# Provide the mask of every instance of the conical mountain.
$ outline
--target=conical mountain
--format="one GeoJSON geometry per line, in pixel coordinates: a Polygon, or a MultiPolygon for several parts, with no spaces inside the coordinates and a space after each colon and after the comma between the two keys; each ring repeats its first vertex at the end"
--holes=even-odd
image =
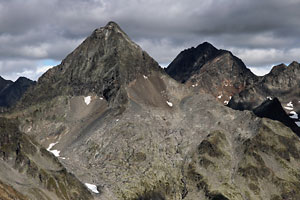
{"type": "Polygon", "coordinates": [[[192,48],[181,52],[169,66],[165,71],[173,78],[193,88],[197,91],[200,91],[211,94],[217,98],[220,101],[226,104],[233,95],[239,92],[249,85],[256,81],[257,77],[248,69],[246,67],[243,62],[229,51],[216,49],[213,45],[206,42],[201,44],[196,48],[192,48]]]}
{"type": "Polygon", "coordinates": [[[23,102],[33,102],[46,101],[50,98],[62,95],[86,95],[89,93],[94,93],[105,98],[111,105],[116,100],[116,105],[124,103],[128,100],[124,91],[124,86],[142,74],[146,76],[150,75],[155,71],[162,71],[157,62],[152,59],[149,55],[133,42],[129,38],[115,22],[109,22],[106,26],[95,30],[88,38],[63,60],[61,64],[49,70],[39,79],[36,87],[31,93],[27,95],[23,102]]]}

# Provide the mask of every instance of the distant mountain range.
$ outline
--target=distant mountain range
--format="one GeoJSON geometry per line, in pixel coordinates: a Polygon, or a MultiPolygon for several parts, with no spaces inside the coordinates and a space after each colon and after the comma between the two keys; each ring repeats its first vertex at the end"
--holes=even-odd
{"type": "MultiPolygon", "coordinates": [[[[86,199],[165,200],[178,199],[193,200],[197,199],[212,200],[300,199],[300,148],[298,120],[299,80],[298,76],[299,64],[295,62],[288,66],[277,66],[267,75],[260,77],[255,76],[244,64],[241,60],[228,51],[218,49],[207,42],[181,52],[165,70],[160,67],[158,63],[129,38],[115,22],[109,22],[106,26],[97,29],[57,66],[52,68],[42,75],[36,84],[32,84],[17,102],[1,114],[0,161],[0,199],[86,199]]],[[[1,92],[15,83],[0,80],[1,92]]]]}

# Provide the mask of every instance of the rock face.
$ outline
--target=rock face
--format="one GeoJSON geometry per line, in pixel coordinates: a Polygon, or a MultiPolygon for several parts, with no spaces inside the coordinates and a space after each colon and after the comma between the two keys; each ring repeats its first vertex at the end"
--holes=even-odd
{"type": "Polygon", "coordinates": [[[298,103],[300,96],[299,92],[300,88],[300,79],[299,75],[300,71],[300,66],[298,62],[294,62],[287,66],[283,64],[273,67],[270,73],[262,77],[260,81],[257,82],[252,86],[246,89],[240,93],[234,96],[230,102],[229,106],[235,109],[242,110],[250,110],[258,106],[269,97],[277,97],[284,105],[289,103],[291,100],[295,105],[294,109],[300,109],[298,103]]]}
{"type": "MultiPolygon", "coordinates": [[[[228,199],[232,200],[281,199],[300,199],[300,193],[300,142],[298,137],[282,123],[256,117],[251,111],[237,111],[225,106],[209,94],[199,93],[195,88],[188,85],[193,75],[181,85],[161,70],[155,61],[129,39],[126,35],[116,24],[112,22],[97,30],[59,65],[45,73],[39,80],[36,86],[24,96],[17,110],[5,116],[20,119],[20,129],[45,147],[55,143],[55,149],[61,153],[57,158],[67,170],[76,175],[82,183],[93,183],[100,193],[93,193],[94,199],[105,200],[148,200],[152,199],[163,200],[228,199]]],[[[219,66],[234,69],[241,63],[229,53],[225,52],[208,61],[201,67],[200,72],[208,62],[213,66],[219,66]]],[[[245,79],[241,79],[241,85],[245,84],[245,79]]]]}
{"type": "Polygon", "coordinates": [[[19,131],[17,122],[11,119],[0,118],[0,199],[8,200],[13,199],[19,199],[23,200],[28,199],[34,199],[38,200],[45,199],[93,199],[91,195],[87,190],[83,184],[78,181],[72,174],[68,173],[65,169],[52,154],[33,141],[27,136],[19,131]]]}
{"type": "Polygon", "coordinates": [[[16,104],[17,102],[23,95],[27,90],[30,87],[34,85],[35,85],[35,81],[33,81],[24,77],[19,77],[15,82],[9,81],[1,81],[1,77],[0,80],[0,107],[10,107],[16,104]]]}
{"type": "MultiPolygon", "coordinates": [[[[257,107],[261,105],[266,99],[277,97],[281,103],[286,113],[291,116],[292,120],[288,121],[295,121],[299,127],[300,125],[298,115],[300,112],[300,101],[299,103],[300,95],[300,80],[299,76],[300,70],[300,64],[296,62],[292,62],[289,66],[283,64],[273,67],[270,73],[264,76],[258,81],[244,90],[237,94],[230,100],[229,105],[231,108],[239,110],[252,110],[257,107]]],[[[287,122],[287,119],[280,122],[282,122],[287,125],[299,135],[299,131],[297,131],[295,127],[295,123],[287,122]]],[[[270,116],[269,110],[268,114],[264,114],[265,117],[270,116]]],[[[274,116],[270,118],[274,120],[274,116]]],[[[282,119],[284,117],[278,117],[282,119]]]]}
{"type": "Polygon", "coordinates": [[[171,64],[167,67],[166,72],[176,80],[186,84],[187,85],[197,91],[202,91],[213,95],[221,102],[227,104],[231,97],[242,90],[247,86],[254,83],[258,79],[244,64],[240,59],[234,56],[231,52],[224,50],[219,50],[210,44],[206,42],[201,44],[196,48],[191,48],[180,53],[171,64]]]}

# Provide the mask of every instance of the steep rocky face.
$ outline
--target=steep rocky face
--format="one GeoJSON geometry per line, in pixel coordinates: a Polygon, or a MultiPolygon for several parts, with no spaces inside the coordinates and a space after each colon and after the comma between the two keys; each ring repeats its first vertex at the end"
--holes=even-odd
{"type": "Polygon", "coordinates": [[[63,60],[61,64],[49,70],[39,79],[36,87],[23,98],[23,104],[27,102],[33,103],[46,101],[52,98],[63,95],[86,95],[89,93],[93,93],[104,98],[108,101],[110,105],[114,105],[119,106],[127,102],[126,94],[124,90],[124,86],[139,76],[143,75],[147,76],[151,74],[155,71],[161,71],[159,65],[144,51],[137,45],[130,40],[117,24],[113,22],[109,22],[106,26],[95,30],[82,44],[63,60]]]}
{"type": "Polygon", "coordinates": [[[77,178],[73,175],[67,172],[65,168],[61,165],[55,157],[45,149],[33,141],[27,136],[19,131],[17,121],[10,119],[0,118],[0,199],[10,200],[11,199],[34,199],[38,200],[47,199],[85,199],[93,199],[85,186],[79,182],[77,178]]]}
{"type": "Polygon", "coordinates": [[[231,97],[253,83],[258,79],[244,64],[240,59],[234,56],[231,52],[217,49],[208,43],[204,43],[195,48],[186,50],[180,53],[165,71],[173,78],[189,86],[194,88],[195,91],[200,91],[211,94],[217,98],[221,102],[227,104],[231,97]]]}
{"type": "Polygon", "coordinates": [[[300,95],[300,79],[299,75],[300,71],[300,63],[294,62],[287,66],[283,64],[273,67],[270,73],[264,76],[258,81],[250,87],[247,88],[234,96],[229,103],[229,106],[234,109],[241,110],[252,110],[260,105],[268,98],[277,97],[282,104],[282,106],[287,113],[291,115],[293,119],[299,120],[298,115],[300,112],[300,101],[299,103],[300,95]]]}
{"type": "MultiPolygon", "coordinates": [[[[99,193],[93,193],[94,199],[105,200],[129,200],[154,199],[161,200],[228,199],[232,200],[281,199],[299,199],[300,175],[300,141],[291,130],[279,122],[256,117],[251,111],[237,111],[227,107],[208,94],[199,94],[195,87],[179,83],[162,72],[151,58],[142,59],[143,51],[135,47],[133,43],[125,39],[124,34],[118,32],[115,24],[110,23],[105,27],[96,31],[91,35],[100,34],[97,40],[88,39],[80,46],[59,65],[43,75],[38,84],[23,100],[31,97],[37,98],[36,102],[6,115],[10,117],[18,118],[21,122],[19,128],[44,146],[60,152],[56,158],[83,183],[93,183],[99,193]],[[101,45],[108,54],[93,53],[99,48],[94,48],[84,51],[84,47],[97,47],[101,45]],[[108,76],[110,71],[104,71],[106,65],[120,72],[118,76],[108,76]],[[93,64],[94,68],[88,68],[87,55],[93,55],[90,60],[99,60],[93,64]],[[111,84],[112,86],[107,93],[102,89],[111,84]],[[120,101],[119,94],[125,97],[126,103],[120,101]],[[133,69],[129,63],[140,63],[133,69]],[[112,83],[102,82],[105,77],[112,83]],[[116,57],[108,52],[117,52],[116,57]],[[122,110],[115,106],[122,104],[122,110]],[[121,48],[126,53],[121,56],[121,48]],[[121,35],[123,39],[116,39],[121,35]],[[94,76],[90,81],[90,76],[94,76]]],[[[226,53],[219,58],[230,60],[232,55],[226,53]]],[[[230,67],[234,68],[234,61],[222,61],[230,67]]],[[[217,58],[211,60],[212,64],[219,62],[217,58]]]]}
{"type": "Polygon", "coordinates": [[[0,95],[0,107],[10,107],[16,104],[17,102],[23,95],[28,89],[30,87],[34,85],[35,85],[35,81],[33,81],[24,77],[20,77],[14,82],[12,82],[8,84],[1,90],[0,95]]]}
{"type": "Polygon", "coordinates": [[[243,91],[239,94],[235,96],[230,103],[231,108],[236,108],[241,110],[246,109],[250,110],[259,105],[269,96],[271,97],[273,96],[278,97],[279,100],[284,103],[288,103],[290,101],[296,101],[291,103],[295,103],[297,105],[296,99],[299,97],[299,87],[300,79],[298,75],[300,71],[300,66],[298,62],[294,62],[287,66],[283,64],[273,67],[270,73],[262,77],[261,80],[256,83],[251,87],[243,91]]]}

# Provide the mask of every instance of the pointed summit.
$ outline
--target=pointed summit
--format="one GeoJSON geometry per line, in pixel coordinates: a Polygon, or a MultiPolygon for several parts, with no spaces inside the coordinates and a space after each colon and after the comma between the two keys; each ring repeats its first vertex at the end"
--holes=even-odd
{"type": "Polygon", "coordinates": [[[231,97],[242,90],[248,85],[254,82],[257,78],[245,65],[240,59],[234,56],[231,52],[224,50],[220,50],[216,48],[211,44],[206,41],[195,48],[192,48],[182,51],[167,68],[166,71],[169,75],[178,81],[194,88],[194,90],[200,91],[211,94],[216,97],[216,99],[225,104],[227,104],[231,97]]]}
{"type": "Polygon", "coordinates": [[[118,104],[126,102],[126,95],[124,92],[124,88],[129,82],[133,81],[136,77],[150,74],[154,71],[160,71],[161,69],[156,61],[155,61],[126,35],[122,29],[114,22],[109,22],[106,26],[95,30],[88,38],[63,60],[61,64],[47,71],[38,81],[36,88],[27,97],[26,101],[32,102],[32,97],[35,96],[35,101],[46,101],[54,97],[64,95],[86,95],[92,93],[102,96],[111,103],[116,100],[118,104]],[[44,91],[48,91],[46,94],[44,91]]]}
{"type": "Polygon", "coordinates": [[[207,42],[204,42],[196,47],[196,48],[193,47],[185,50],[180,53],[165,70],[168,74],[176,80],[183,83],[187,81],[193,74],[197,73],[205,63],[214,58],[222,52],[222,50],[220,50],[216,49],[213,45],[207,42]]]}

